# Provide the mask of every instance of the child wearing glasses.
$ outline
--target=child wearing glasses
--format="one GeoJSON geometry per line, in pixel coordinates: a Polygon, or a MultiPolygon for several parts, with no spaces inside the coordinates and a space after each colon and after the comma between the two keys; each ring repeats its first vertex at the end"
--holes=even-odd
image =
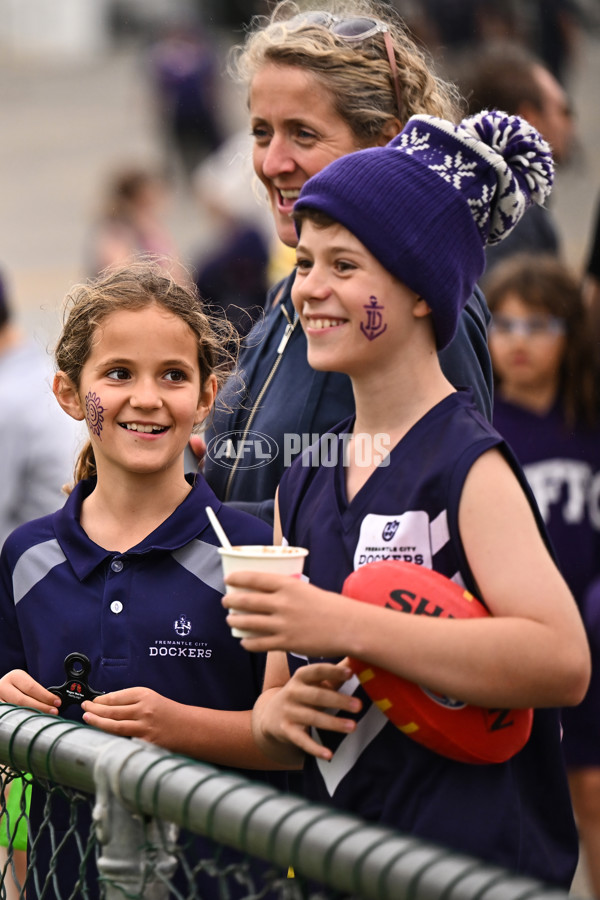
{"type": "Polygon", "coordinates": [[[238,573],[227,580],[234,589],[222,602],[237,609],[238,626],[258,634],[241,642],[249,651],[269,651],[265,688],[254,709],[253,730],[260,747],[280,762],[303,764],[303,790],[309,798],[568,889],[575,869],[578,844],[560,746],[559,706],[580,703],[589,682],[589,651],[578,608],[547,547],[544,528],[520,467],[499,434],[476,409],[469,389],[456,390],[443,374],[436,353],[452,339],[462,309],[484,267],[484,246],[509,232],[530,202],[544,203],[553,177],[549,147],[524,120],[497,112],[479,114],[458,125],[428,115],[415,115],[387,146],[362,150],[334,161],[304,184],[294,210],[299,239],[293,301],[307,338],[309,364],[350,375],[357,411],[302,455],[285,473],[278,489],[276,539],[309,548],[305,572],[311,583],[259,573],[238,573]],[[343,659],[347,655],[378,666],[440,694],[482,707],[535,707],[532,734],[523,749],[506,762],[471,766],[440,755],[399,730],[367,696],[343,659]],[[406,615],[341,595],[345,578],[367,561],[405,555],[459,583],[483,600],[492,616],[474,621],[406,615]],[[365,455],[364,448],[386,439],[386,451],[365,455]]]}
{"type": "MultiPolygon", "coordinates": [[[[588,587],[600,574],[600,433],[597,359],[580,285],[565,265],[553,257],[521,254],[499,265],[484,283],[492,318],[489,340],[496,381],[494,424],[516,453],[534,493],[558,557],[559,566],[587,621],[588,587]]],[[[563,749],[569,773],[572,797],[595,896],[600,896],[600,655],[597,666],[592,659],[592,683],[581,706],[563,710],[563,749]]]]}

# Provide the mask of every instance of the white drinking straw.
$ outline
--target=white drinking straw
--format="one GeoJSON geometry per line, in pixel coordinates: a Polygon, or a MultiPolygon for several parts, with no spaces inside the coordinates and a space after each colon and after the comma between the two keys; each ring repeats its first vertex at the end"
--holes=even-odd
{"type": "Polygon", "coordinates": [[[219,521],[212,507],[206,505],[205,509],[211,524],[219,540],[222,547],[228,549],[232,549],[232,546],[219,521]]]}

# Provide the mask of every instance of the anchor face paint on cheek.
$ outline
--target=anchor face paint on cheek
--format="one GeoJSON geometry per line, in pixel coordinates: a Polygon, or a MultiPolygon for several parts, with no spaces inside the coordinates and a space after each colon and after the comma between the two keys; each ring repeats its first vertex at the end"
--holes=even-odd
{"type": "Polygon", "coordinates": [[[387,323],[384,323],[382,314],[384,310],[384,306],[379,304],[376,297],[371,294],[369,304],[365,304],[363,308],[366,310],[366,321],[360,323],[360,329],[367,339],[371,341],[385,332],[387,328],[387,323]]]}
{"type": "Polygon", "coordinates": [[[104,408],[101,404],[101,399],[95,392],[89,391],[85,398],[85,411],[86,421],[89,428],[97,437],[101,438],[101,434],[104,418],[103,416],[104,408]]]}

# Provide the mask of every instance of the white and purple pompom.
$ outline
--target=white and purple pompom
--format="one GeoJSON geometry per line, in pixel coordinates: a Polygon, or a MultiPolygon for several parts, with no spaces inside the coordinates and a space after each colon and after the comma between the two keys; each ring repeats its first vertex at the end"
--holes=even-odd
{"type": "Polygon", "coordinates": [[[513,229],[529,205],[535,203],[542,206],[551,191],[554,168],[550,147],[537,131],[522,118],[497,111],[483,111],[456,124],[428,115],[413,116],[393,144],[405,153],[417,159],[463,194],[485,245],[498,243],[513,229]]]}
{"type": "Polygon", "coordinates": [[[474,137],[480,144],[473,149],[485,156],[496,172],[498,184],[496,196],[489,210],[489,228],[486,242],[492,244],[500,242],[515,226],[528,206],[532,204],[542,205],[550,194],[553,182],[554,168],[551,150],[548,144],[534,128],[524,119],[498,111],[484,111],[466,119],[458,127],[474,137]]]}

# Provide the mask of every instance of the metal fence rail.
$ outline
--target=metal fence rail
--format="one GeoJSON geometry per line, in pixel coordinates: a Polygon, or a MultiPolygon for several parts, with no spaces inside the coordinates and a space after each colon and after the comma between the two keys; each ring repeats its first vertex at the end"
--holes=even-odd
{"type": "MultiPolygon", "coordinates": [[[[50,789],[59,786],[70,796],[94,796],[93,815],[102,893],[107,897],[166,897],[172,889],[170,877],[179,860],[173,844],[178,827],[271,864],[276,875],[262,891],[251,885],[246,896],[319,897],[342,896],[375,900],[566,900],[567,894],[537,882],[360,820],[181,756],[174,755],[142,741],[113,737],[97,730],[23,708],[0,704],[0,763],[14,771],[30,773],[50,789]],[[285,878],[289,866],[293,867],[296,879],[285,878]]],[[[49,897],[60,896],[58,891],[39,886],[37,894],[49,897]]],[[[89,834],[78,838],[89,854],[89,834]]],[[[190,873],[191,893],[182,896],[194,897],[194,871],[190,873]]],[[[230,896],[221,883],[221,897],[230,896]]],[[[0,898],[4,895],[0,868],[0,898]]],[[[30,844],[37,837],[29,831],[30,844]]],[[[5,882],[10,872],[5,865],[5,882]]]]}

